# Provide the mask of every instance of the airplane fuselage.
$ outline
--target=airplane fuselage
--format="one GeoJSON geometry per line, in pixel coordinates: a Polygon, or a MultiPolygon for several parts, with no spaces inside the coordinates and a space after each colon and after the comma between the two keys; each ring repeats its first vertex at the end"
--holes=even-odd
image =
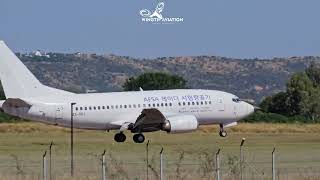
{"type": "Polygon", "coordinates": [[[169,90],[147,91],[120,92],[104,93],[80,94],[76,94],[68,96],[54,97],[46,96],[48,97],[27,98],[26,100],[35,104],[30,108],[26,108],[20,107],[16,108],[10,107],[10,109],[3,108],[7,113],[24,118],[47,123],[52,124],[69,127],[71,116],[71,103],[76,103],[73,107],[73,111],[74,127],[78,128],[107,130],[118,129],[121,124],[128,122],[134,123],[144,108],[145,109],[155,108],[162,112],[165,116],[182,115],[193,115],[197,118],[199,125],[214,124],[228,124],[239,120],[253,112],[253,108],[243,101],[236,102],[237,96],[225,92],[212,90],[187,90],[169,90]]]}

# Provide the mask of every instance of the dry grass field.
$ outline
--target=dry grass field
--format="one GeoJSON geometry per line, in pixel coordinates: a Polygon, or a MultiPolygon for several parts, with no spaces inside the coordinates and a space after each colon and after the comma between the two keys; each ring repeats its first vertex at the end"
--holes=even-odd
{"type": "MultiPolygon", "coordinates": [[[[243,124],[228,129],[228,138],[220,138],[217,133],[219,129],[215,126],[208,126],[190,134],[169,134],[162,132],[146,133],[146,138],[150,140],[149,153],[149,179],[159,179],[159,153],[162,147],[164,148],[164,171],[166,179],[212,179],[214,175],[214,153],[221,147],[221,171],[222,179],[239,179],[239,145],[242,138],[246,138],[244,149],[245,160],[244,167],[244,173],[245,179],[271,179],[271,151],[276,146],[276,157],[277,175],[279,179],[320,179],[320,124],[243,124]]],[[[70,138],[69,129],[57,127],[36,123],[25,122],[10,124],[0,124],[0,179],[8,180],[15,179],[42,179],[42,155],[48,148],[51,141],[55,144],[52,150],[52,169],[53,179],[70,179],[70,138]]],[[[127,142],[119,144],[113,141],[114,132],[75,130],[75,175],[75,179],[101,179],[101,153],[106,149],[107,169],[108,179],[146,179],[146,144],[136,144],[132,142],[132,135],[127,132],[127,142]]]]}

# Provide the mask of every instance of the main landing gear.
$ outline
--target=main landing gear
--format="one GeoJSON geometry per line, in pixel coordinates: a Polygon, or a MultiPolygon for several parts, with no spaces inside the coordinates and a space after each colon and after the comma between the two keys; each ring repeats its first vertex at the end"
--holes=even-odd
{"type": "Polygon", "coordinates": [[[227,132],[224,130],[223,125],[224,124],[220,124],[220,128],[219,135],[222,137],[226,137],[227,136],[227,132]]]}
{"type": "MultiPolygon", "coordinates": [[[[126,135],[122,132],[120,132],[116,134],[115,133],[114,140],[117,142],[125,142],[126,138],[126,135]]],[[[143,143],[145,140],[145,136],[143,134],[139,133],[140,134],[135,134],[133,137],[133,141],[136,143],[143,143]]]]}
{"type": "Polygon", "coordinates": [[[123,134],[123,132],[122,132],[115,134],[114,139],[116,142],[124,142],[126,140],[126,136],[127,135],[123,134]]]}
{"type": "Polygon", "coordinates": [[[144,135],[142,134],[135,134],[133,137],[133,141],[136,143],[143,143],[145,139],[144,135]]]}

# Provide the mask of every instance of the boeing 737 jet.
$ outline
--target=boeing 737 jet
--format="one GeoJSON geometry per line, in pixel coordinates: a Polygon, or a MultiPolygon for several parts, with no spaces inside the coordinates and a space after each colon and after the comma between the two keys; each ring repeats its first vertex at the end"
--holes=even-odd
{"type": "Polygon", "coordinates": [[[250,104],[229,93],[215,90],[187,89],[146,91],[124,92],[95,93],[85,94],[77,94],[53,88],[42,84],[26,67],[7,46],[3,41],[0,41],[0,77],[6,98],[6,100],[0,102],[0,110],[8,114],[26,119],[61,126],[70,127],[72,118],[75,128],[101,130],[118,130],[113,139],[118,142],[124,142],[126,139],[125,132],[129,131],[134,134],[133,141],[137,143],[143,143],[145,139],[143,132],[163,131],[170,133],[183,133],[195,130],[201,125],[218,124],[220,127],[219,135],[223,137],[228,136],[224,128],[236,125],[239,120],[246,117],[254,112],[254,107],[250,104]]]}

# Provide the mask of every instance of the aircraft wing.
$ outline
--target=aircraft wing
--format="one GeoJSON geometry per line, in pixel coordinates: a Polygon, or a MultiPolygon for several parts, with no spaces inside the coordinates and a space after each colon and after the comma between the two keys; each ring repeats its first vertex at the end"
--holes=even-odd
{"type": "Polygon", "coordinates": [[[132,132],[147,132],[156,131],[160,130],[163,123],[165,122],[166,118],[158,109],[144,109],[139,116],[133,126],[129,127],[132,132]]]}
{"type": "Polygon", "coordinates": [[[140,115],[139,115],[134,123],[129,122],[125,121],[121,121],[113,122],[112,124],[120,127],[118,128],[121,132],[125,130],[131,130],[132,133],[147,132],[158,131],[162,129],[163,124],[167,118],[172,116],[176,116],[178,114],[165,114],[158,110],[159,109],[152,108],[150,109],[143,109],[140,115]]]}

